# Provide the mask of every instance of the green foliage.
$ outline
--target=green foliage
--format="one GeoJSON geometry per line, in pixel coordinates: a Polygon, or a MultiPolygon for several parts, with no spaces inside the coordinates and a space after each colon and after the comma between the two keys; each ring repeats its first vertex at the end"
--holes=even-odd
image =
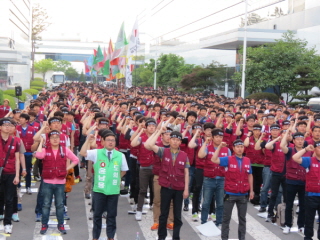
{"type": "Polygon", "coordinates": [[[25,89],[27,90],[22,91],[31,95],[36,95],[40,92],[38,90],[34,89],[25,89]]]}
{"type": "Polygon", "coordinates": [[[37,81],[36,82],[40,81],[43,82],[43,78],[38,77],[34,78],[35,79],[31,82],[37,81]]]}
{"type": "Polygon", "coordinates": [[[308,103],[306,101],[303,101],[299,102],[289,102],[287,103],[291,106],[301,105],[305,105],[308,103]]]}
{"type": "Polygon", "coordinates": [[[279,98],[276,94],[272,93],[264,92],[258,92],[260,93],[255,93],[248,96],[245,98],[259,100],[263,99],[267,99],[272,102],[275,103],[279,103],[279,98]]]}
{"type": "Polygon", "coordinates": [[[7,95],[18,98],[23,102],[25,102],[27,99],[26,93],[22,92],[22,96],[17,97],[15,94],[15,90],[13,89],[8,89],[10,90],[6,90],[3,92],[6,96],[7,95]]]}
{"type": "MultiPolygon", "coordinates": [[[[276,43],[265,44],[264,46],[252,47],[247,48],[246,82],[246,90],[250,93],[260,92],[269,87],[273,88],[274,92],[279,96],[283,93],[289,93],[293,94],[297,92],[297,77],[296,70],[297,66],[302,65],[313,66],[316,57],[314,48],[308,49],[306,41],[296,38],[293,32],[288,31],[287,33],[283,34],[282,39],[276,41],[276,43]]],[[[232,78],[238,83],[241,84],[241,71],[234,74],[232,78]]]]}
{"type": "MultiPolygon", "coordinates": [[[[8,99],[10,102],[10,104],[9,104],[12,110],[17,108],[16,101],[15,103],[14,97],[13,97],[9,95],[4,94],[3,97],[4,99],[8,99]]],[[[3,101],[0,103],[3,104],[3,101]]]]}
{"type": "Polygon", "coordinates": [[[71,79],[73,80],[79,77],[79,74],[75,68],[71,67],[70,67],[66,69],[65,74],[68,80],[71,79]]]}
{"type": "Polygon", "coordinates": [[[43,87],[35,86],[31,86],[31,89],[34,89],[38,91],[41,91],[43,87]]]}
{"type": "Polygon", "coordinates": [[[47,79],[45,77],[47,72],[51,70],[54,70],[55,66],[55,64],[52,59],[43,59],[34,63],[35,70],[37,73],[41,73],[43,75],[43,79],[47,79]]]}
{"type": "Polygon", "coordinates": [[[4,100],[3,94],[4,96],[3,90],[0,90],[0,102],[2,106],[3,102],[3,98],[4,100]]]}
{"type": "Polygon", "coordinates": [[[83,70],[80,75],[79,81],[82,82],[86,82],[86,78],[83,72],[83,70]]]}
{"type": "Polygon", "coordinates": [[[68,68],[71,67],[71,63],[69,61],[65,60],[60,60],[54,63],[54,69],[52,70],[57,71],[63,72],[65,73],[68,68]]]}
{"type": "Polygon", "coordinates": [[[32,86],[35,86],[44,87],[48,84],[47,83],[42,81],[33,81],[29,84],[32,86]]]}

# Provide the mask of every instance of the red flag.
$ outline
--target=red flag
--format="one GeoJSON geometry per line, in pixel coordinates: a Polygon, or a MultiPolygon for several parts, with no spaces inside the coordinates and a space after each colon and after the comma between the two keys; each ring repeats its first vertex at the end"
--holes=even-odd
{"type": "Polygon", "coordinates": [[[96,56],[97,52],[96,48],[95,50],[94,48],[94,56],[96,56]]]}

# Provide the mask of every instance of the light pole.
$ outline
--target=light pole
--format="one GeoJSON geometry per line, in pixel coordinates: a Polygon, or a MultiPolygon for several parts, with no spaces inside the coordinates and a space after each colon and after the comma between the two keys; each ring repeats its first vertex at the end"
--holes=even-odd
{"type": "Polygon", "coordinates": [[[243,52],[243,59],[242,72],[242,76],[241,93],[241,97],[244,98],[245,96],[245,79],[246,61],[246,57],[247,39],[247,7],[248,5],[247,0],[244,0],[245,6],[245,17],[244,34],[243,52]]]}

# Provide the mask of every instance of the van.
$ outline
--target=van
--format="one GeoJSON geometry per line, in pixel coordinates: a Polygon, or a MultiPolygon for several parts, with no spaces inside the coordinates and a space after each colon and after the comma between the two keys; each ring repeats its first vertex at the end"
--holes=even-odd
{"type": "Polygon", "coordinates": [[[308,104],[307,102],[307,106],[309,106],[310,110],[314,112],[319,113],[320,111],[320,97],[315,97],[317,98],[310,98],[308,104]]]}

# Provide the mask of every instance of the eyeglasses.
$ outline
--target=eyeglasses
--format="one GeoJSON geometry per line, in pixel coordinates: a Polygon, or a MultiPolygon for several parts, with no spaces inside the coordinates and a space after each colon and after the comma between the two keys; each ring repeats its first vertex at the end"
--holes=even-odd
{"type": "Polygon", "coordinates": [[[12,124],[3,124],[2,127],[16,127],[12,124]]]}
{"type": "Polygon", "coordinates": [[[49,138],[55,140],[56,139],[60,139],[60,137],[58,136],[56,137],[51,137],[49,138]]]}
{"type": "Polygon", "coordinates": [[[105,139],[106,142],[117,142],[113,139],[105,139]]]}

